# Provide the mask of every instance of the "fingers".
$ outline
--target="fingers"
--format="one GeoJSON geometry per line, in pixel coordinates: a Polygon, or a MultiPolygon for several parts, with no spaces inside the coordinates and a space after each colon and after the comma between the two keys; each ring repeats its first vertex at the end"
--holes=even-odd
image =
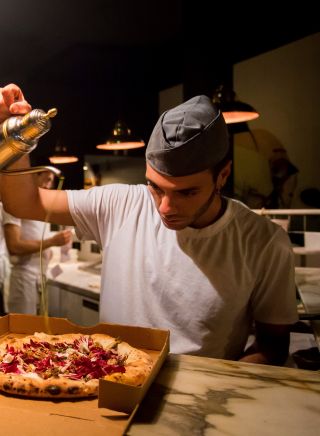
{"type": "Polygon", "coordinates": [[[72,231],[70,230],[63,230],[62,232],[64,236],[64,237],[66,240],[66,242],[69,242],[72,238],[72,231]]]}
{"type": "Polygon", "coordinates": [[[2,88],[2,94],[4,102],[8,108],[15,102],[24,101],[25,99],[21,89],[16,85],[14,84],[9,84],[2,88]]]}
{"type": "Polygon", "coordinates": [[[72,231],[67,229],[56,233],[50,239],[50,246],[62,246],[73,243],[72,242],[73,235],[72,231]]]}
{"type": "Polygon", "coordinates": [[[17,85],[13,84],[9,84],[0,89],[0,122],[7,118],[13,114],[24,114],[28,112],[32,109],[31,106],[25,99],[21,89],[17,85]]]}
{"type": "Polygon", "coordinates": [[[69,243],[72,239],[72,232],[69,230],[63,230],[55,235],[56,237],[56,241],[57,245],[61,246],[69,243]]]}
{"type": "Polygon", "coordinates": [[[20,102],[16,102],[11,104],[9,108],[10,113],[15,114],[24,114],[30,112],[32,108],[30,104],[26,101],[22,101],[20,102]]]}

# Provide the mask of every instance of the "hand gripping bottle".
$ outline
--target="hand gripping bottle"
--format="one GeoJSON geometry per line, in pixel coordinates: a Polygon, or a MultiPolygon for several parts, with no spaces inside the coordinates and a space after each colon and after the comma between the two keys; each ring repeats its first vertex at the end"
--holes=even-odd
{"type": "Polygon", "coordinates": [[[49,109],[47,113],[40,109],[34,109],[25,115],[12,116],[0,124],[0,169],[5,168],[21,157],[23,155],[29,153],[37,147],[39,138],[49,131],[51,127],[51,123],[50,118],[54,117],[57,113],[57,109],[49,109]]]}

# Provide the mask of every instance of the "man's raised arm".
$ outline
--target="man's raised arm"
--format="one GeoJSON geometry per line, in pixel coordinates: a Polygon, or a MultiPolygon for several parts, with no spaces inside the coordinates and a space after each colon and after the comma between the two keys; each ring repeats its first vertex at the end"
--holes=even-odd
{"type": "MultiPolygon", "coordinates": [[[[69,210],[66,192],[53,190],[42,189],[38,187],[32,174],[14,176],[1,174],[0,179],[1,198],[6,211],[19,218],[38,220],[42,221],[47,220],[59,224],[70,225],[74,225],[69,210]]],[[[0,122],[11,116],[19,114],[25,114],[31,110],[30,104],[26,101],[20,88],[17,85],[11,84],[0,89],[0,122]]],[[[17,169],[26,168],[30,166],[28,155],[23,157],[12,164],[8,169],[17,169]]]]}

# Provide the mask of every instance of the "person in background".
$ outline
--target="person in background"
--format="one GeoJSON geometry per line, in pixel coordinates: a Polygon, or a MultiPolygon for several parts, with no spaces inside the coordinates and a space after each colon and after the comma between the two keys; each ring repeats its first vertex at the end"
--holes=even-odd
{"type": "Polygon", "coordinates": [[[273,186],[273,190],[270,195],[265,204],[265,207],[270,209],[281,208],[287,209],[291,207],[294,195],[298,182],[298,174],[299,170],[290,161],[285,149],[281,148],[274,148],[272,157],[269,160],[273,186]]]}
{"type": "MultiPolygon", "coordinates": [[[[71,241],[72,235],[70,230],[65,230],[57,233],[49,238],[49,224],[38,221],[21,219],[15,217],[3,210],[3,225],[6,244],[10,255],[11,265],[11,269],[8,302],[8,308],[9,312],[30,314],[39,314],[40,302],[40,294],[42,282],[45,283],[45,276],[51,253],[50,247],[57,246],[63,246],[71,241]],[[42,269],[40,262],[40,248],[42,240],[42,269]]],[[[48,170],[34,175],[37,186],[46,189],[51,189],[54,177],[48,170]]]]}
{"type": "MultiPolygon", "coordinates": [[[[22,218],[43,220],[51,207],[50,221],[60,224],[75,225],[78,238],[95,239],[103,250],[100,304],[100,321],[170,329],[171,352],[259,363],[280,365],[285,362],[288,352],[291,325],[297,321],[294,274],[294,258],[289,239],[284,230],[266,218],[256,214],[241,203],[223,196],[221,191],[231,173],[231,162],[228,158],[228,135],[223,116],[207,96],[197,96],[161,115],[151,135],[146,151],[146,185],[111,184],[84,190],[50,191],[37,188],[29,176],[10,178],[2,175],[0,183],[4,205],[11,212],[22,218]],[[246,350],[247,339],[254,323],[256,341],[246,350]]],[[[19,97],[19,111],[28,110],[29,105],[25,100],[21,90],[14,85],[7,85],[0,94],[0,113],[8,117],[15,107],[14,97],[19,97]]],[[[19,169],[28,165],[28,157],[24,157],[12,166],[19,169]]]]}

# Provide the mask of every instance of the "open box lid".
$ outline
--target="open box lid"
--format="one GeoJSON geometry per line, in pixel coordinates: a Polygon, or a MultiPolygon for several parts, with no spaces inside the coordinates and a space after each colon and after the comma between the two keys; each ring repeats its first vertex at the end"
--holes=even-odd
{"type": "Polygon", "coordinates": [[[167,334],[162,345],[162,348],[154,360],[154,364],[151,372],[144,384],[140,387],[130,386],[101,379],[99,381],[99,390],[98,407],[105,407],[109,409],[123,412],[132,413],[136,407],[136,406],[140,404],[148,389],[158,373],[169,351],[169,331],[167,334]]]}

